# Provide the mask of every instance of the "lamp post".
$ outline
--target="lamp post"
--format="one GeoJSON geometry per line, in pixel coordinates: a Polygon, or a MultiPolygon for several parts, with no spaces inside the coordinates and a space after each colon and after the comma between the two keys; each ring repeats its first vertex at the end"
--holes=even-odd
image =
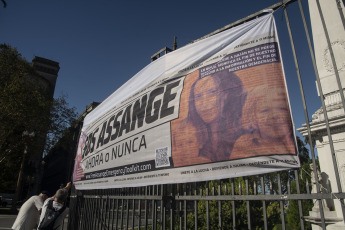
{"type": "Polygon", "coordinates": [[[28,145],[27,146],[28,140],[29,138],[33,138],[35,136],[35,132],[24,131],[22,135],[23,139],[24,139],[25,147],[23,153],[23,157],[22,159],[20,168],[17,183],[16,190],[14,200],[13,199],[11,210],[16,211],[16,204],[18,200],[21,188],[21,183],[23,175],[23,171],[26,157],[27,153],[28,145]]]}

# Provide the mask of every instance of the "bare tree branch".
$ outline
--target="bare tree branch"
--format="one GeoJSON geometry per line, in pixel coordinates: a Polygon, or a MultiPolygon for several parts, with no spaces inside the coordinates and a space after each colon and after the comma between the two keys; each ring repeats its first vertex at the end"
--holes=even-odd
{"type": "Polygon", "coordinates": [[[5,0],[1,0],[1,1],[3,4],[3,8],[6,8],[7,4],[5,0]]]}

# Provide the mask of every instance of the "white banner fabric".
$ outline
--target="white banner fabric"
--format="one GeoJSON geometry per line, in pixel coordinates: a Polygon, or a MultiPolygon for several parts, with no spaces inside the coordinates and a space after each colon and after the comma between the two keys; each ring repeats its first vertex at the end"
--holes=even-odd
{"type": "Polygon", "coordinates": [[[77,189],[98,189],[141,186],[158,184],[191,182],[252,175],[299,167],[300,165],[296,148],[294,128],[280,53],[278,38],[273,15],[269,14],[184,47],[165,55],[147,66],[124,84],[85,117],[79,141],[73,176],[73,180],[77,189]]]}

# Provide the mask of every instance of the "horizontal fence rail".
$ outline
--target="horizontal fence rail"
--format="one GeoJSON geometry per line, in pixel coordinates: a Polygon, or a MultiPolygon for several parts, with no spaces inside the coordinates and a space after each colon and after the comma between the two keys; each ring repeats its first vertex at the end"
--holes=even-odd
{"type": "Polygon", "coordinates": [[[272,229],[276,224],[286,225],[285,207],[294,205],[299,206],[303,204],[311,206],[318,200],[345,199],[345,193],[311,193],[312,182],[310,177],[305,179],[303,183],[306,187],[301,189],[307,193],[299,194],[296,188],[296,175],[300,177],[300,170],[272,173],[264,175],[224,180],[168,185],[157,185],[144,187],[85,191],[76,191],[70,198],[70,205],[73,212],[69,224],[70,229],[216,229],[227,229],[231,228],[238,229],[255,229],[259,228],[266,229],[272,229]],[[274,213],[280,215],[273,218],[280,223],[268,223],[272,217],[270,213],[272,208],[280,210],[274,213]]]}

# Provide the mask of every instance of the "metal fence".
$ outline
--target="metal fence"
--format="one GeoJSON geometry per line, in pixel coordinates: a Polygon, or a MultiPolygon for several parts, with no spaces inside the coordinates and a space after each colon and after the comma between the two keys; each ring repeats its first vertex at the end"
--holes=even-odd
{"type": "MultiPolygon", "coordinates": [[[[310,229],[310,224],[305,218],[312,206],[319,212],[319,219],[315,220],[325,230],[327,224],[322,203],[327,200],[341,200],[343,221],[345,216],[344,205],[345,192],[331,193],[329,189],[322,187],[319,181],[314,149],[310,147],[312,169],[302,168],[298,170],[293,170],[241,178],[235,178],[213,181],[178,184],[166,184],[142,187],[103,190],[73,191],[71,196],[68,229],[206,229],[289,229],[286,212],[293,209],[297,212],[288,218],[294,218],[298,226],[294,228],[305,229],[310,229]]],[[[288,15],[287,6],[291,4],[298,5],[315,73],[318,87],[322,96],[322,89],[316,66],[310,37],[301,1],[287,0],[274,5],[218,30],[200,39],[202,39],[250,20],[263,14],[266,9],[271,9],[275,10],[282,7],[291,44],[302,100],[308,134],[309,146],[313,146],[309,119],[298,62],[288,15]]],[[[334,149],[324,98],[320,96],[332,153],[334,149]]],[[[335,155],[332,154],[332,163],[335,171],[338,191],[342,191],[335,155]]],[[[329,38],[327,38],[334,69],[337,69],[329,38]]],[[[319,0],[316,0],[323,25],[326,29],[320,7],[319,0]]],[[[342,93],[342,88],[338,74],[336,73],[339,90],[342,93]]],[[[345,109],[344,95],[341,94],[342,104],[345,109]]],[[[343,20],[345,15],[341,15],[343,20]]]]}

